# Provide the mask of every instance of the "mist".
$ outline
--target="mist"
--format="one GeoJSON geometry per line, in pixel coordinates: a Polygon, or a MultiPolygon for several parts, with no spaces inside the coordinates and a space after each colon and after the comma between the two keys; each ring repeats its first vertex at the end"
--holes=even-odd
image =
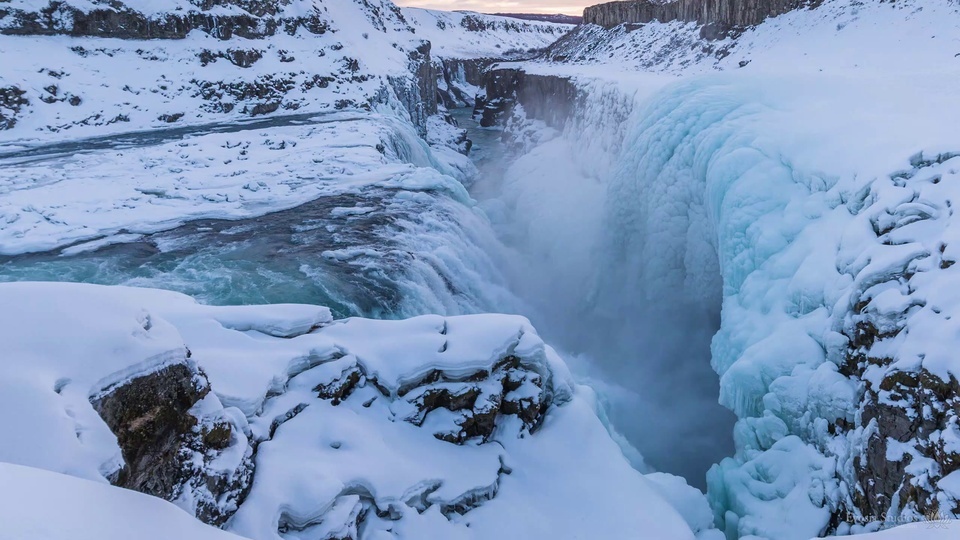
{"type": "Polygon", "coordinates": [[[646,206],[622,199],[613,191],[611,178],[618,174],[616,163],[582,163],[567,137],[558,137],[517,157],[507,157],[495,131],[475,130],[473,156],[482,172],[472,190],[510,252],[508,273],[514,293],[531,306],[528,315],[546,340],[557,347],[582,381],[595,389],[613,428],[642,455],[642,461],[629,447],[624,450],[640,471],[656,470],[681,475],[692,485],[705,489],[705,474],[711,465],[732,454],[733,413],[718,404],[719,381],[710,364],[710,343],[720,324],[721,282],[715,249],[701,241],[691,255],[686,238],[671,238],[668,231],[651,230],[646,220],[637,216],[646,206]]]}

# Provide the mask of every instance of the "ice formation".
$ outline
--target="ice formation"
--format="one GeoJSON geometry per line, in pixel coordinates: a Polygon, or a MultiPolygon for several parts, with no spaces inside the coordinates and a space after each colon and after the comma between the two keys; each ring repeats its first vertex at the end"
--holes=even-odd
{"type": "MultiPolygon", "coordinates": [[[[718,61],[689,52],[680,63],[658,63],[665,73],[618,73],[620,29],[598,34],[612,40],[588,49],[598,63],[611,50],[605,69],[573,63],[527,64],[518,68],[539,76],[571,79],[578,88],[576,109],[567,121],[549,128],[523,116],[530,107],[521,98],[511,127],[524,154],[506,174],[501,204],[510,209],[505,227],[515,233],[520,250],[535,252],[528,274],[550,276],[533,302],[546,311],[544,331],[565,328],[561,335],[576,333],[577,316],[630,313],[638,298],[652,309],[632,319],[640,326],[654,324],[662,346],[687,346],[705,302],[720,310],[720,327],[711,344],[712,366],[720,376],[720,402],[736,414],[735,454],[709,471],[709,496],[720,528],[733,537],[808,538],[827,532],[861,532],[935,515],[953,516],[956,503],[950,467],[957,429],[951,407],[955,376],[939,350],[949,337],[951,195],[958,109],[950,101],[957,70],[950,68],[955,27],[942,22],[958,15],[949,3],[880,5],[838,1],[781,16],[741,35],[732,51],[751,60],[738,68],[736,53],[716,63],[733,71],[673,78],[671,72],[695,73],[718,61]],[[945,387],[943,402],[915,390],[917,386],[945,387]],[[555,301],[549,290],[567,290],[570,296],[555,301]],[[680,309],[680,328],[670,316],[671,307],[680,309]]],[[[647,47],[636,54],[687,54],[646,39],[651,32],[674,32],[669,26],[653,24],[621,38],[647,47]]],[[[664,384],[639,353],[632,373],[615,355],[606,370],[664,384]]],[[[589,347],[583,337],[567,341],[575,348],[589,347]]]]}

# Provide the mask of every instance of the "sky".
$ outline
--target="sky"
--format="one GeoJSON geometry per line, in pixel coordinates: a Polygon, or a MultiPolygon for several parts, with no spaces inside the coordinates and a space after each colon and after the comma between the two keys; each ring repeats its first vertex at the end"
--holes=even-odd
{"type": "Polygon", "coordinates": [[[584,7],[601,2],[602,0],[468,0],[394,0],[395,3],[401,6],[413,6],[444,10],[469,10],[488,13],[504,12],[523,13],[562,13],[574,15],[581,15],[584,7]]]}

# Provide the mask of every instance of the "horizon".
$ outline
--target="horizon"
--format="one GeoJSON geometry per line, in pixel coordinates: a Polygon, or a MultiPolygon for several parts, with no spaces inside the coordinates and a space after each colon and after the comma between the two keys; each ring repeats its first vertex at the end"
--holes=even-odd
{"type": "Polygon", "coordinates": [[[598,3],[598,0],[593,1],[575,0],[393,0],[397,5],[405,7],[415,7],[447,11],[456,11],[460,10],[473,11],[484,13],[520,13],[559,14],[581,16],[585,7],[598,3]]]}

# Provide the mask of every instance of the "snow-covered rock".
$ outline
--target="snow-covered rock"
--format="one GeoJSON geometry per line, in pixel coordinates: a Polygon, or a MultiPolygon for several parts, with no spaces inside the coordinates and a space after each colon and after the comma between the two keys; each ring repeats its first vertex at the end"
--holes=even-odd
{"type": "MultiPolygon", "coordinates": [[[[151,488],[186,470],[187,474],[163,495],[209,522],[222,523],[230,530],[251,538],[425,538],[588,538],[641,529],[661,538],[694,538],[687,525],[641,474],[631,468],[597,416],[593,393],[573,383],[561,360],[522,317],[498,315],[454,317],[427,316],[402,321],[332,320],[326,308],[296,305],[213,307],[169,291],[52,283],[0,284],[0,304],[19,308],[5,315],[0,334],[7,355],[0,370],[0,429],[11,435],[0,447],[0,460],[101,481],[123,482],[139,466],[153,467],[151,488]],[[220,505],[212,515],[205,502],[220,505]],[[167,457],[177,466],[163,468],[167,457]]],[[[27,474],[27,470],[4,465],[4,474],[27,474]]],[[[104,491],[95,495],[108,502],[113,495],[104,491]]],[[[103,508],[89,519],[106,515],[103,508]]]]}

